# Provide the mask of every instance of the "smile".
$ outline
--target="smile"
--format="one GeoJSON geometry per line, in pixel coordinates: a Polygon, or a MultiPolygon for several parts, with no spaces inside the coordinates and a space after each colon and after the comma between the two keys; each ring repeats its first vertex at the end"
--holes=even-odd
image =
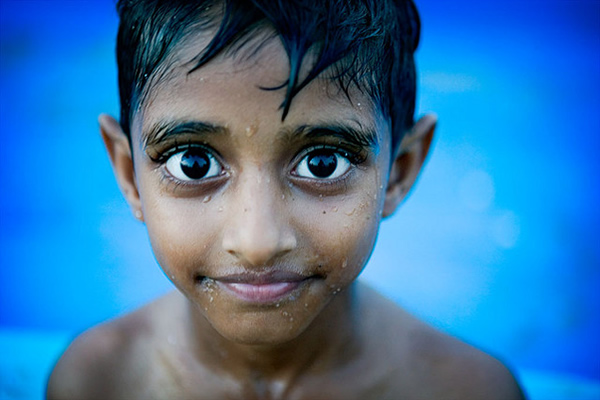
{"type": "Polygon", "coordinates": [[[289,295],[305,284],[305,283],[313,277],[307,277],[296,273],[283,271],[277,271],[265,274],[254,274],[248,273],[229,275],[212,279],[217,285],[244,302],[251,303],[266,304],[275,302],[289,295]]]}

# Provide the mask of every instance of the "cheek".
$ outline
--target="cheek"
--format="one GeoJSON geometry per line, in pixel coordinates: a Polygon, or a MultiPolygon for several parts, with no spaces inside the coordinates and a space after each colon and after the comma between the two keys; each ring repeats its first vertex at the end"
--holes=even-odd
{"type": "Polygon", "coordinates": [[[301,221],[315,221],[315,223],[304,223],[303,231],[310,242],[309,246],[316,251],[315,259],[310,261],[319,263],[323,268],[327,268],[328,284],[334,287],[346,286],[361,272],[373,249],[380,221],[381,201],[377,200],[378,196],[367,193],[354,196],[348,196],[343,199],[337,198],[325,199],[312,206],[305,207],[301,221]]]}
{"type": "Polygon", "coordinates": [[[144,214],[152,249],[159,264],[164,271],[177,286],[187,285],[193,282],[190,278],[196,274],[209,257],[208,255],[216,248],[215,244],[219,237],[214,228],[222,224],[219,220],[221,214],[218,210],[219,205],[213,202],[204,203],[195,199],[179,199],[165,196],[145,202],[144,209],[144,214]]]}

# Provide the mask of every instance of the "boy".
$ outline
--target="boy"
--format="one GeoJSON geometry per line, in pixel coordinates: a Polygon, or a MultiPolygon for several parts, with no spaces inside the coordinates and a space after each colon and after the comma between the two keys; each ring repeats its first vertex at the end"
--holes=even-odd
{"type": "Polygon", "coordinates": [[[49,399],[517,399],[523,397],[513,377],[499,361],[422,323],[356,280],[372,252],[380,220],[395,210],[417,178],[432,139],[436,119],[428,115],[413,123],[415,88],[413,54],[419,39],[419,20],[413,4],[407,1],[278,1],[256,0],[194,1],[141,0],[119,2],[120,27],[117,42],[121,112],[120,123],[105,114],[100,117],[100,128],[120,187],[136,218],[145,222],[156,259],[178,290],[134,313],[92,329],[76,339],[57,364],[48,384],[49,399]]]}

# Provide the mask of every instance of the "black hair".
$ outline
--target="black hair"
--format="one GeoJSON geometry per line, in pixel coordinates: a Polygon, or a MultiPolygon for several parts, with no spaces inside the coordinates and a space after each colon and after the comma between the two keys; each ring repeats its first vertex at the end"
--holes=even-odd
{"type": "Polygon", "coordinates": [[[117,55],[121,109],[120,123],[125,133],[130,137],[130,123],[136,109],[140,104],[151,80],[167,69],[167,59],[180,42],[199,29],[213,29],[217,32],[208,45],[195,59],[191,72],[203,66],[220,53],[241,48],[252,35],[269,27],[280,37],[289,59],[290,69],[288,80],[279,86],[265,90],[285,89],[281,119],[285,119],[295,95],[328,68],[331,77],[348,96],[351,84],[368,94],[386,118],[390,120],[392,131],[392,149],[396,148],[404,133],[414,122],[416,87],[416,75],[413,55],[419,42],[420,30],[419,17],[412,0],[159,0],[120,0],[117,4],[120,22],[117,40],[117,55]],[[315,55],[307,76],[300,80],[299,72],[308,53],[315,55]]]}

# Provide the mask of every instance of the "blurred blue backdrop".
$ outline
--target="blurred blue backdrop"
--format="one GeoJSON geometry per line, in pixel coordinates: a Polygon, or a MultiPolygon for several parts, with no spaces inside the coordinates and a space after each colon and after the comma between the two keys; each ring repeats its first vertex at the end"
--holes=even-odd
{"type": "MultiPolygon", "coordinates": [[[[429,163],[411,197],[397,214],[383,223],[375,253],[362,277],[394,300],[431,323],[497,355],[514,368],[577,376],[600,382],[600,157],[600,3],[596,1],[508,1],[498,2],[417,0],[423,23],[422,39],[418,53],[419,83],[418,114],[433,111],[439,115],[439,133],[429,163]]],[[[0,146],[2,158],[0,177],[0,329],[6,332],[37,332],[73,334],[99,322],[131,310],[173,288],[154,261],[143,226],[134,220],[118,190],[98,133],[97,116],[102,112],[119,115],[114,43],[118,22],[112,1],[0,1],[0,146]]]]}

